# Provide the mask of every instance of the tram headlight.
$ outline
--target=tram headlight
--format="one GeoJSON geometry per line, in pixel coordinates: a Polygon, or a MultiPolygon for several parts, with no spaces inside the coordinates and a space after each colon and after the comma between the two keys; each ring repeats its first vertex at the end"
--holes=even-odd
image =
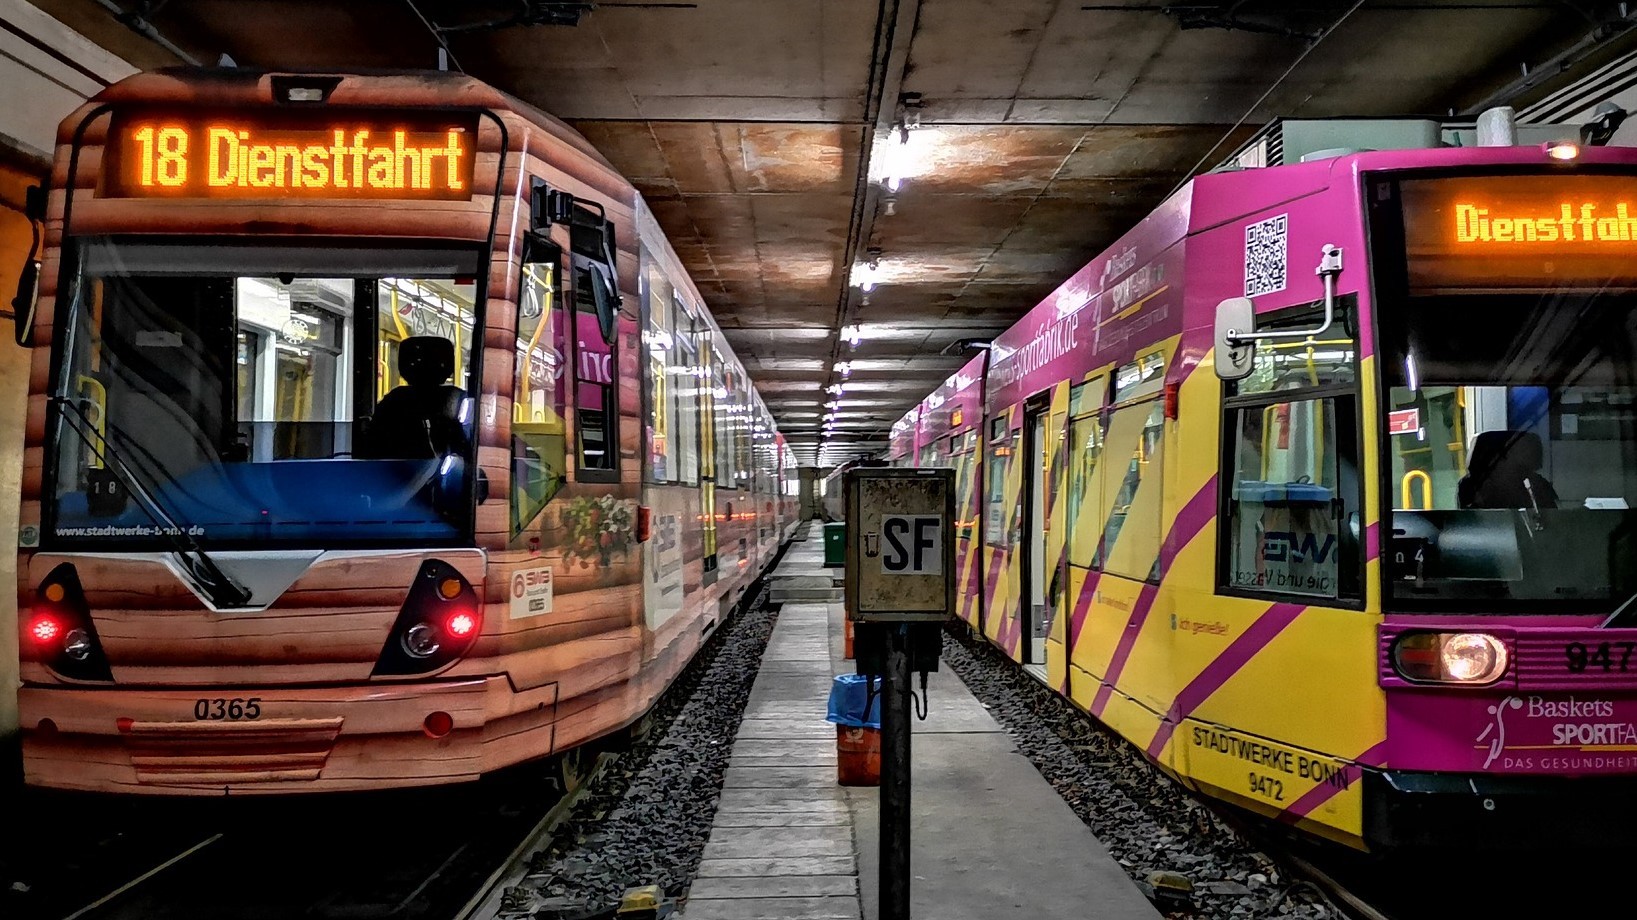
{"type": "Polygon", "coordinates": [[[62,653],[76,661],[84,661],[88,659],[94,649],[94,645],[89,635],[85,630],[77,628],[69,631],[63,640],[62,653]]]}
{"type": "Polygon", "coordinates": [[[1392,659],[1395,670],[1405,679],[1410,681],[1475,685],[1490,684],[1503,677],[1509,666],[1509,651],[1504,641],[1486,633],[1466,632],[1446,633],[1424,632],[1403,635],[1394,643],[1392,659]]]}
{"type": "Polygon", "coordinates": [[[403,637],[403,646],[405,651],[414,658],[423,659],[430,657],[437,652],[440,646],[437,640],[436,632],[430,625],[423,623],[417,623],[405,631],[403,637]]]}

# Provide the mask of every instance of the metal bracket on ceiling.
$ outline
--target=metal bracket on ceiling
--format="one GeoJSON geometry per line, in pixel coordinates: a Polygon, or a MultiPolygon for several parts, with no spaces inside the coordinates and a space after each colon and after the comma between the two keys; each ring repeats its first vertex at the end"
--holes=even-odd
{"type": "Polygon", "coordinates": [[[1100,12],[1138,12],[1159,13],[1173,19],[1181,30],[1217,29],[1269,34],[1302,39],[1309,42],[1318,40],[1324,34],[1322,29],[1304,28],[1284,20],[1294,19],[1304,12],[1314,15],[1322,15],[1321,11],[1311,6],[1289,9],[1289,4],[1275,4],[1275,10],[1258,15],[1244,15],[1240,9],[1251,4],[1251,0],[1232,0],[1232,2],[1177,4],[1148,7],[1108,4],[1085,4],[1080,7],[1081,11],[1100,12]]]}
{"type": "Polygon", "coordinates": [[[577,26],[582,16],[595,10],[597,4],[593,2],[565,2],[561,0],[518,0],[517,9],[511,16],[477,22],[435,26],[436,31],[443,34],[450,34],[496,30],[521,26],[549,25],[566,26],[577,26]]]}

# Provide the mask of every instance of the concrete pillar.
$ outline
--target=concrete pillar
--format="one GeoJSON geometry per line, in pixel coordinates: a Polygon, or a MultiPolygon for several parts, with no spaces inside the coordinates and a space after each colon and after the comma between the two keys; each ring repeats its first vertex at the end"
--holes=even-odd
{"type": "Polygon", "coordinates": [[[820,516],[816,487],[817,485],[818,469],[814,467],[803,466],[798,468],[800,509],[800,519],[809,520],[820,516]]]}

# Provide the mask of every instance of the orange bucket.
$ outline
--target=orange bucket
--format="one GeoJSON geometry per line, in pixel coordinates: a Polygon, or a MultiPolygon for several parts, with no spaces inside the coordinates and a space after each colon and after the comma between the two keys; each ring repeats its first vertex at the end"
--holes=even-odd
{"type": "Polygon", "coordinates": [[[838,783],[844,786],[879,786],[881,769],[881,750],[879,729],[865,727],[859,728],[837,725],[838,783]]]}

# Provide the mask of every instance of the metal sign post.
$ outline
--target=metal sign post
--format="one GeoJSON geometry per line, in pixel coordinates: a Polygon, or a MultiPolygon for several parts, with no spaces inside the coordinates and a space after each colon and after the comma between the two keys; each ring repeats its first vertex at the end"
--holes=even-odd
{"type": "Polygon", "coordinates": [[[955,489],[952,469],[860,468],[847,472],[845,480],[848,537],[844,596],[849,617],[857,624],[856,645],[859,674],[882,676],[882,757],[880,807],[880,920],[910,920],[911,673],[919,670],[924,695],[927,671],[936,670],[943,622],[954,612],[954,543],[955,489]]]}

